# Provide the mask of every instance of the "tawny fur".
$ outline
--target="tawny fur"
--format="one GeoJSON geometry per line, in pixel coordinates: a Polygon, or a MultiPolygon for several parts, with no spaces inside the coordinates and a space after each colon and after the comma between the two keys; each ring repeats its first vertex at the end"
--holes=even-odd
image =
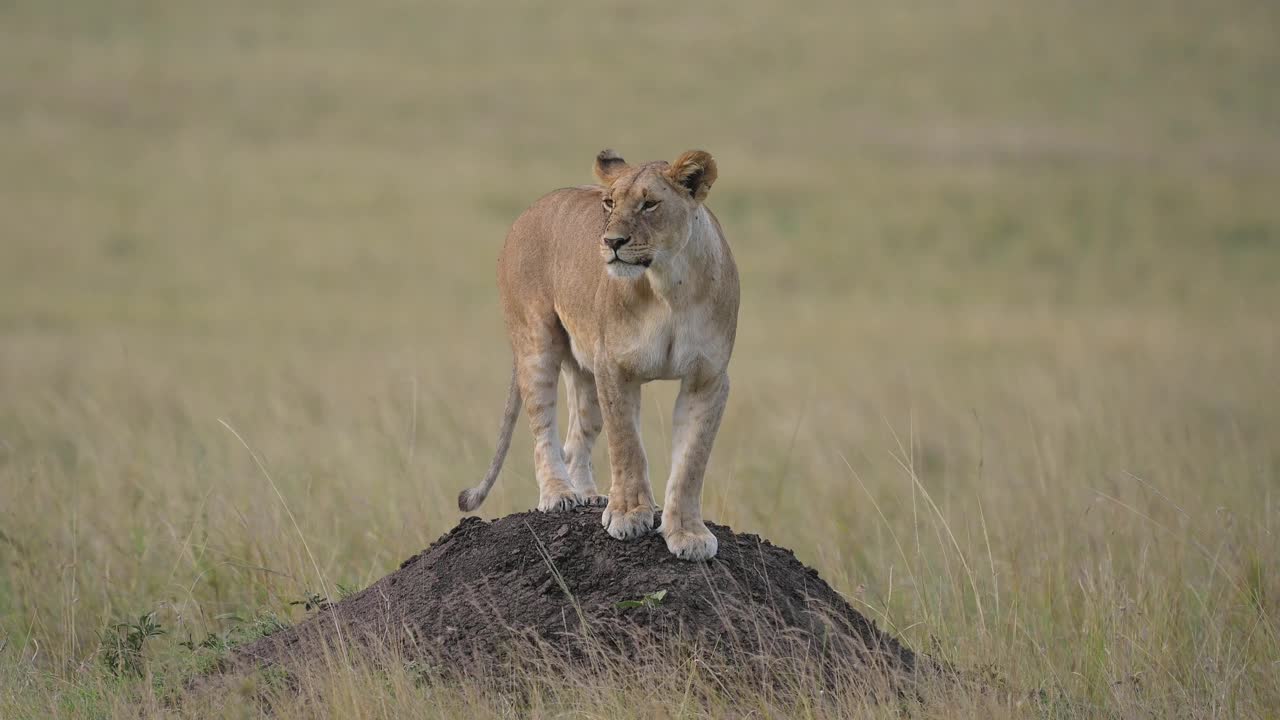
{"type": "Polygon", "coordinates": [[[459,495],[459,508],[470,512],[480,505],[496,481],[522,401],[533,433],[540,510],[549,511],[602,502],[592,475],[591,448],[602,429],[607,433],[612,482],[601,522],[619,540],[637,537],[653,530],[655,507],[639,430],[641,384],[655,380],[680,380],[673,420],[673,454],[660,530],[670,551],[683,559],[702,560],[716,555],[716,541],[701,518],[701,492],[706,466],[729,393],[727,369],[735,338],[739,296],[737,268],[718,221],[703,203],[719,174],[714,159],[704,151],[687,151],[672,163],[654,162],[632,167],[609,149],[597,155],[594,172],[602,184],[561,189],[541,198],[515,221],[498,260],[498,283],[513,354],[513,378],[496,455],[482,484],[459,495]],[[557,384],[561,372],[566,379],[570,421],[566,440],[562,447],[556,425],[557,384]]]}

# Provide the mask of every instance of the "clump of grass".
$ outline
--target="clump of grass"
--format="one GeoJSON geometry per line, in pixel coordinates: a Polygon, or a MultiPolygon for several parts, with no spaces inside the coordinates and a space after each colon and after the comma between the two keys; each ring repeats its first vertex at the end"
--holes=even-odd
{"type": "Polygon", "coordinates": [[[288,627],[288,622],[271,611],[264,610],[253,614],[250,618],[246,619],[235,613],[228,613],[217,616],[215,620],[224,627],[215,631],[210,631],[197,643],[189,632],[187,639],[176,643],[190,652],[201,650],[210,650],[221,655],[235,646],[273,633],[288,627]]]}

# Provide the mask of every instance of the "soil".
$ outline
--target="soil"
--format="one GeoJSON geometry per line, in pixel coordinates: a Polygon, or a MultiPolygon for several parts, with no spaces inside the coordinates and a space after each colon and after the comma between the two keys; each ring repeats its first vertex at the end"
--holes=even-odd
{"type": "Polygon", "coordinates": [[[697,564],[673,558],[658,533],[628,543],[612,539],[601,527],[599,509],[583,507],[560,513],[525,512],[490,521],[468,516],[435,543],[368,588],[319,611],[300,624],[243,646],[234,654],[233,665],[289,665],[317,658],[338,636],[367,646],[394,647],[408,661],[453,669],[503,666],[513,643],[532,642],[569,660],[598,657],[602,647],[634,658],[650,641],[679,642],[705,656],[739,664],[745,659],[784,658],[811,664],[815,658],[858,670],[915,671],[919,662],[914,654],[857,612],[812,569],[799,562],[792,552],[752,534],[736,533],[726,526],[708,524],[720,543],[716,558],[697,564]]]}

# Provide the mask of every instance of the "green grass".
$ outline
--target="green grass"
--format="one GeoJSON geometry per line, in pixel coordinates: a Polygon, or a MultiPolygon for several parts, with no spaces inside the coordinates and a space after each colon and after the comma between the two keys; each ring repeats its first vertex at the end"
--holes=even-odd
{"type": "MultiPolygon", "coordinates": [[[[477,4],[17,0],[0,4],[0,463],[0,718],[257,714],[251,687],[214,708],[175,704],[184,679],[210,659],[179,643],[259,630],[261,618],[301,619],[296,601],[368,585],[458,521],[453,498],[488,466],[510,363],[493,286],[494,259],[508,223],[541,192],[587,181],[594,152],[611,145],[631,160],[670,158],[690,146],[714,152],[722,174],[708,201],[726,226],[743,274],[743,301],[732,396],[707,479],[706,516],[792,548],[864,611],[917,647],[1000,679],[1010,697],[960,696],[921,712],[950,716],[1270,717],[1280,705],[1280,441],[1280,140],[1280,13],[1267,2],[823,3],[802,9],[767,2],[523,4],[503,11],[477,4]],[[152,612],[167,634],[145,641],[141,678],[109,672],[100,640],[112,625],[152,612]]],[[[598,684],[537,678],[530,713],[602,716],[891,715],[893,708],[778,707],[767,696],[724,697],[688,670],[598,684]]],[[[518,710],[483,687],[416,681],[412,674],[335,663],[275,707],[282,717],[504,716],[518,710]]],[[[524,425],[485,515],[527,509],[537,498],[524,425]]],[[[650,388],[643,418],[656,493],[666,481],[672,388],[650,388]]]]}

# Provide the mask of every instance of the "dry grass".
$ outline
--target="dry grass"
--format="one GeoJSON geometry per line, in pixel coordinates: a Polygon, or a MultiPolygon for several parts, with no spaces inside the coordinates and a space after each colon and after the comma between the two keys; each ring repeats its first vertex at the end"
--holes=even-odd
{"type": "MultiPolygon", "coordinates": [[[[802,11],[756,0],[734,3],[521,5],[501,12],[475,4],[19,0],[0,5],[0,462],[0,718],[197,714],[162,702],[202,658],[177,643],[304,613],[288,602],[370,583],[457,522],[452,498],[487,466],[509,364],[491,276],[505,225],[541,191],[588,180],[591,156],[605,145],[642,160],[705,145],[723,170],[709,202],[727,226],[743,271],[744,299],[731,402],[708,477],[707,516],[791,547],[868,613],[912,643],[1046,701],[960,697],[918,712],[976,716],[1254,717],[1280,708],[1279,656],[1280,298],[1279,14],[1267,3],[835,3],[802,11]],[[169,634],[147,642],[146,679],[116,679],[99,663],[100,631],[152,609],[169,634]]],[[[380,673],[338,662],[277,710],[284,717],[510,716],[518,710],[480,687],[414,683],[408,672],[380,673]]],[[[634,716],[839,715],[828,707],[776,708],[768,698],[710,693],[692,706],[671,695],[694,676],[680,669],[603,684],[541,684],[534,715],[634,716]]],[[[535,500],[527,432],[522,429],[486,514],[525,509],[535,500]]],[[[647,394],[645,426],[657,493],[666,476],[671,389],[647,394]]],[[[216,710],[232,718],[261,710],[233,693],[216,710]]]]}

